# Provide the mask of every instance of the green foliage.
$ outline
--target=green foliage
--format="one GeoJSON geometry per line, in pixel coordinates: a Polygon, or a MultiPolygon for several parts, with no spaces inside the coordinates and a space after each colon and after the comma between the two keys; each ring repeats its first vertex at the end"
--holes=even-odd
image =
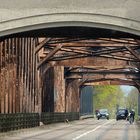
{"type": "Polygon", "coordinates": [[[94,109],[107,108],[110,112],[111,116],[114,117],[116,112],[116,105],[119,104],[121,106],[123,106],[123,95],[121,90],[119,86],[115,86],[108,85],[104,86],[95,86],[94,89],[94,98],[93,96],[94,104],[94,109]]]}
{"type": "Polygon", "coordinates": [[[133,88],[129,94],[128,92],[128,94],[125,98],[126,107],[130,110],[132,109],[136,110],[135,111],[137,117],[138,111],[138,91],[135,87],[134,90],[133,88]]]}
{"type": "Polygon", "coordinates": [[[116,111],[117,107],[117,106],[121,108],[128,108],[130,111],[130,109],[134,109],[137,117],[138,107],[138,90],[135,88],[132,89],[130,93],[125,94],[120,88],[120,86],[114,86],[108,85],[106,86],[94,86],[94,92],[93,96],[94,106],[94,112],[97,109],[106,108],[110,111],[111,117],[114,118],[115,116],[116,111]]]}

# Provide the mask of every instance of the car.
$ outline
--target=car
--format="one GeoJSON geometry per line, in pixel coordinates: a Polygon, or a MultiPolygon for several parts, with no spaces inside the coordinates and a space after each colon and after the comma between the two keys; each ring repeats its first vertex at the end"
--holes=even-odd
{"type": "Polygon", "coordinates": [[[116,114],[116,120],[119,121],[117,120],[122,120],[122,119],[126,120],[128,116],[128,110],[126,109],[118,109],[117,113],[116,114]]]}
{"type": "Polygon", "coordinates": [[[104,118],[108,120],[109,120],[109,114],[108,109],[100,109],[98,112],[97,117],[98,121],[100,118],[104,118]]]}

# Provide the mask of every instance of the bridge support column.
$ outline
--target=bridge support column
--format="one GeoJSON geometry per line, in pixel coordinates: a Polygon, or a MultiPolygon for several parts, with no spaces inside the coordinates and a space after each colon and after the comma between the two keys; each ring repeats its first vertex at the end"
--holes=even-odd
{"type": "Polygon", "coordinates": [[[79,112],[80,101],[79,94],[79,84],[78,80],[67,80],[66,83],[66,112],[79,112]]]}
{"type": "Polygon", "coordinates": [[[64,72],[64,67],[62,66],[56,66],[49,68],[47,72],[43,77],[42,86],[42,112],[64,112],[65,110],[65,89],[64,72]]]}
{"type": "Polygon", "coordinates": [[[64,67],[62,66],[54,66],[54,112],[65,112],[65,88],[64,73],[64,67]]]}

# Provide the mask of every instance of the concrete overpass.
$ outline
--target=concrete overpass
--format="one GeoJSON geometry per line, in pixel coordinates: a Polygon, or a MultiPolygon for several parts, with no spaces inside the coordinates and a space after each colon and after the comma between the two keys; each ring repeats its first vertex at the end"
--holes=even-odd
{"type": "Polygon", "coordinates": [[[115,1],[109,0],[100,1],[94,0],[76,0],[78,1],[71,0],[67,1],[63,0],[52,0],[54,1],[46,0],[36,0],[38,1],[30,0],[19,1],[17,0],[4,0],[6,1],[1,0],[0,11],[0,36],[4,36],[4,35],[22,32],[33,30],[48,28],[53,27],[76,26],[93,27],[109,29],[112,29],[117,31],[121,31],[134,34],[136,35],[140,35],[140,14],[139,16],[140,11],[139,6],[140,8],[140,2],[137,0],[113,0],[115,1]]]}

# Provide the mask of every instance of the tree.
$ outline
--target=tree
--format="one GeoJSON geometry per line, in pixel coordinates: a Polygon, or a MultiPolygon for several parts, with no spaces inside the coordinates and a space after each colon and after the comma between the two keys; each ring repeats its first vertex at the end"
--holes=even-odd
{"type": "Polygon", "coordinates": [[[125,98],[126,105],[129,110],[134,109],[137,115],[138,107],[138,90],[135,88],[133,88],[128,94],[125,98]]]}
{"type": "Polygon", "coordinates": [[[95,86],[94,89],[93,99],[94,101],[94,110],[95,108],[94,112],[97,109],[103,108],[107,108],[109,110],[112,117],[115,117],[117,103],[120,106],[124,106],[123,93],[120,88],[120,86],[117,86],[107,85],[105,86],[95,86]]]}

